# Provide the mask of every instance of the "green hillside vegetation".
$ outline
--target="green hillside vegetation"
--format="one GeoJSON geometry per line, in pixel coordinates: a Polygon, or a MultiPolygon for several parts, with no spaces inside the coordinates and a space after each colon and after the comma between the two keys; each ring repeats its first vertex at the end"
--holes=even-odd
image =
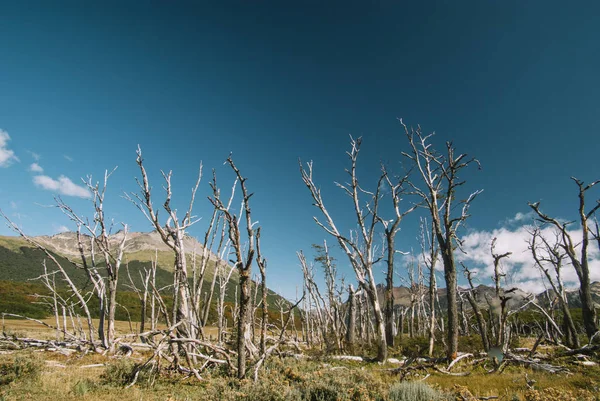
{"type": "MultiPolygon", "coordinates": [[[[49,290],[40,282],[34,279],[44,273],[43,265],[45,261],[48,273],[58,270],[54,264],[41,250],[34,248],[20,237],[0,237],[0,313],[11,313],[39,319],[51,316],[51,311],[36,295],[45,296],[50,295],[49,290]]],[[[139,272],[150,268],[152,259],[157,257],[156,284],[157,288],[168,287],[173,281],[172,274],[174,259],[172,252],[160,251],[156,253],[151,251],[138,251],[127,254],[120,272],[118,299],[119,306],[116,312],[116,319],[138,322],[141,314],[141,305],[137,295],[132,289],[127,269],[137,287],[141,289],[141,278],[139,272]]],[[[67,258],[56,253],[51,252],[78,288],[92,289],[86,274],[67,258]]],[[[234,271],[228,284],[225,299],[226,304],[233,305],[235,301],[235,288],[238,284],[238,274],[234,271]]],[[[215,261],[209,260],[203,285],[202,293],[208,293],[215,274],[215,261]]],[[[267,299],[274,319],[278,320],[279,310],[273,305],[283,298],[269,290],[267,299]]],[[[216,304],[220,293],[218,283],[215,287],[209,315],[209,323],[216,320],[216,304]]],[[[69,296],[69,290],[61,274],[56,273],[56,284],[62,295],[69,296]]],[[[98,317],[98,301],[92,297],[88,303],[93,317],[98,317]]],[[[163,295],[168,306],[172,303],[172,297],[168,288],[163,295]]],[[[188,266],[191,271],[193,264],[193,257],[188,254],[188,266]]],[[[227,316],[231,323],[231,308],[227,308],[227,316]]],[[[197,255],[195,263],[199,266],[201,256],[197,255]]],[[[259,287],[257,295],[260,299],[261,292],[259,287]]]]}

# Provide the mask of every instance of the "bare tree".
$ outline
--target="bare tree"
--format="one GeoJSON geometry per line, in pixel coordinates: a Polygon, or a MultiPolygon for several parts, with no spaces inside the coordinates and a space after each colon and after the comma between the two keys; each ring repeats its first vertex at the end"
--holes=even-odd
{"type": "Polygon", "coordinates": [[[85,182],[92,195],[92,202],[94,209],[94,216],[92,222],[79,216],[73,209],[60,198],[57,198],[57,204],[63,213],[76,223],[78,228],[77,233],[78,247],[82,266],[94,286],[96,295],[100,305],[99,333],[100,339],[105,347],[112,347],[115,337],[115,315],[117,303],[116,298],[120,267],[123,259],[125,242],[127,238],[128,228],[126,224],[122,224],[121,238],[115,251],[111,248],[112,244],[109,237],[111,228],[105,218],[104,202],[108,179],[116,169],[111,172],[105,171],[104,179],[102,187],[98,182],[94,184],[91,177],[85,182]],[[105,276],[100,274],[96,252],[100,253],[104,266],[105,276]],[[81,233],[82,229],[86,231],[89,236],[89,243],[87,248],[85,244],[87,238],[81,233]],[[105,320],[107,327],[105,331],[105,320]]]}
{"type": "Polygon", "coordinates": [[[268,289],[266,283],[266,272],[267,262],[261,253],[260,238],[260,227],[258,227],[256,235],[257,261],[261,277],[261,283],[260,287],[261,291],[261,323],[260,344],[259,346],[261,354],[265,354],[267,350],[266,345],[266,339],[268,319],[268,306],[267,301],[268,289]]]}
{"type": "Polygon", "coordinates": [[[354,288],[351,283],[348,288],[348,303],[347,323],[346,338],[345,338],[349,352],[354,352],[354,348],[356,340],[356,296],[354,288]]]}
{"type": "Polygon", "coordinates": [[[472,272],[463,264],[462,265],[467,279],[470,286],[470,290],[466,291],[466,295],[467,299],[473,310],[477,324],[478,330],[482,340],[483,347],[486,352],[490,349],[490,344],[488,336],[487,328],[485,320],[478,303],[477,294],[473,282],[472,272]]]}
{"type": "Polygon", "coordinates": [[[473,158],[469,159],[466,154],[456,155],[452,142],[446,142],[446,155],[438,153],[428,141],[433,134],[423,135],[420,126],[415,129],[410,129],[400,120],[411,148],[410,153],[401,153],[413,162],[421,183],[419,185],[413,181],[409,182],[415,193],[422,199],[432,218],[433,228],[443,261],[448,303],[448,332],[447,357],[454,360],[458,347],[458,331],[459,327],[457,301],[457,271],[454,255],[454,251],[457,245],[457,231],[469,216],[468,211],[472,202],[483,190],[478,190],[470,194],[466,199],[457,202],[463,205],[458,215],[454,214],[457,198],[457,190],[466,182],[460,179],[459,174],[472,163],[480,164],[473,158]]]}
{"type": "Polygon", "coordinates": [[[429,344],[428,355],[431,357],[433,353],[435,338],[436,317],[435,310],[437,287],[435,268],[439,254],[433,231],[427,230],[427,219],[421,219],[421,246],[423,262],[429,271],[429,303],[430,315],[428,336],[429,334],[429,344]]]}
{"type": "Polygon", "coordinates": [[[172,195],[172,188],[171,184],[172,172],[161,172],[165,181],[166,198],[163,204],[167,217],[164,223],[159,220],[159,212],[155,208],[152,201],[152,190],[144,164],[141,149],[138,145],[136,161],[142,177],[141,182],[136,178],[140,190],[140,194],[132,193],[133,199],[130,195],[125,195],[144,215],[158,233],[161,239],[173,252],[175,257],[174,268],[174,297],[176,301],[174,305],[175,319],[175,324],[183,322],[176,327],[181,336],[196,338],[198,334],[202,335],[202,327],[200,323],[198,314],[194,307],[193,300],[194,298],[188,280],[188,273],[186,253],[184,242],[187,229],[199,221],[192,213],[196,193],[202,177],[202,164],[200,167],[197,181],[192,190],[188,209],[181,221],[177,215],[177,210],[172,209],[171,205],[172,195]]]}
{"type": "Polygon", "coordinates": [[[400,223],[405,216],[416,209],[417,205],[415,205],[405,211],[400,211],[400,203],[405,192],[405,185],[409,176],[408,174],[394,182],[390,178],[386,170],[385,166],[382,165],[382,171],[386,182],[390,190],[390,196],[395,214],[395,218],[391,220],[386,220],[377,215],[384,228],[384,232],[386,241],[387,257],[387,261],[385,303],[386,341],[388,346],[393,346],[395,334],[394,331],[394,295],[393,291],[394,285],[394,257],[396,252],[395,245],[395,239],[396,235],[400,229],[400,223]]]}
{"type": "Polygon", "coordinates": [[[563,261],[566,257],[565,252],[561,250],[561,234],[559,231],[555,232],[555,240],[551,242],[543,236],[540,229],[536,227],[532,232],[532,237],[529,243],[529,247],[536,265],[542,272],[551,286],[563,312],[563,318],[565,329],[565,336],[566,344],[572,348],[579,348],[580,344],[574,322],[571,315],[561,273],[563,261]],[[548,265],[552,266],[554,273],[554,277],[550,272],[548,265]]]}
{"type": "MultiPolygon", "coordinates": [[[[126,269],[130,284],[127,286],[137,295],[140,302],[141,309],[140,316],[140,324],[139,333],[145,333],[145,324],[146,322],[150,280],[152,277],[151,270],[144,268],[143,271],[139,270],[139,274],[141,281],[142,288],[140,289],[135,283],[134,279],[132,278],[130,270],[127,263],[126,269]]],[[[146,341],[143,337],[141,341],[146,341]]]]}
{"type": "Polygon", "coordinates": [[[89,342],[92,347],[95,347],[95,337],[94,332],[95,330],[90,311],[87,304],[88,300],[75,284],[65,269],[55,256],[45,247],[40,243],[34,239],[28,236],[22,231],[20,227],[13,222],[0,209],[0,215],[2,215],[7,222],[9,228],[18,234],[29,243],[44,253],[49,260],[51,260],[54,265],[60,272],[62,277],[77,300],[77,302],[82,309],[85,315],[87,323],[89,342]]]}
{"type": "MultiPolygon", "coordinates": [[[[511,298],[508,294],[514,291],[515,289],[505,291],[501,288],[500,283],[501,279],[507,275],[501,271],[501,260],[510,256],[513,252],[508,252],[501,254],[495,253],[497,238],[493,238],[491,243],[490,250],[493,259],[494,273],[493,279],[495,286],[496,301],[500,303],[497,308],[491,308],[490,312],[496,312],[497,316],[496,327],[496,347],[504,347],[508,341],[506,334],[506,321],[508,312],[507,307],[507,303],[511,298]]],[[[491,313],[492,316],[495,313],[491,313]]]]}
{"type": "Polygon", "coordinates": [[[571,177],[578,187],[578,195],[579,201],[578,210],[579,222],[581,226],[582,234],[582,241],[577,245],[568,229],[569,222],[561,223],[558,219],[550,217],[541,211],[539,202],[528,204],[543,222],[552,225],[560,232],[561,246],[567,255],[575,270],[579,280],[580,286],[579,290],[582,306],[582,315],[586,333],[590,341],[598,329],[596,318],[596,312],[590,287],[590,274],[588,256],[588,252],[590,228],[588,222],[600,207],[600,199],[597,204],[588,211],[586,211],[585,200],[585,193],[600,182],[599,180],[586,185],[575,177],[571,177]],[[580,250],[578,255],[576,247],[580,245],[580,250]]]}
{"type": "Polygon", "coordinates": [[[326,302],[319,289],[314,276],[314,264],[307,262],[303,252],[299,251],[297,254],[303,274],[304,282],[304,288],[303,293],[307,295],[307,308],[306,306],[307,319],[312,322],[313,329],[315,324],[320,334],[318,341],[321,344],[325,344],[327,351],[331,351],[332,347],[329,340],[328,331],[329,323],[331,319],[329,317],[331,312],[326,302]]]}
{"type": "MultiPolygon", "coordinates": [[[[245,179],[229,155],[226,161],[235,173],[241,188],[243,199],[243,212],[245,219],[247,241],[245,253],[241,237],[240,226],[240,217],[233,215],[221,200],[220,191],[217,185],[215,172],[211,186],[214,195],[208,199],[224,215],[228,225],[229,238],[235,254],[234,262],[239,275],[239,302],[237,348],[238,355],[237,372],[238,378],[242,379],[246,377],[247,348],[253,356],[257,352],[251,340],[252,324],[250,317],[251,287],[251,274],[256,252],[255,246],[256,242],[254,227],[251,217],[250,198],[253,194],[248,192],[245,179]]],[[[266,261],[260,256],[261,262],[264,268],[266,261]]]]}
{"type": "Polygon", "coordinates": [[[367,191],[359,185],[356,169],[361,142],[361,138],[355,139],[351,138],[351,149],[347,154],[350,160],[351,166],[347,171],[350,177],[350,183],[345,185],[336,183],[351,198],[358,228],[356,234],[344,235],[340,232],[325,205],[319,189],[313,179],[313,162],[307,162],[306,169],[300,161],[300,170],[303,181],[311,193],[315,206],[319,209],[325,220],[325,224],[315,217],[314,218],[317,224],[337,240],[339,245],[347,256],[353,268],[359,285],[368,296],[373,312],[375,320],[378,352],[377,361],[385,361],[387,357],[387,344],[385,332],[385,321],[373,272],[373,266],[383,258],[375,254],[376,249],[375,238],[376,228],[381,219],[378,217],[380,201],[382,197],[382,183],[386,177],[383,173],[379,178],[374,192],[367,191]],[[361,206],[361,195],[368,196],[367,206],[361,206]]]}

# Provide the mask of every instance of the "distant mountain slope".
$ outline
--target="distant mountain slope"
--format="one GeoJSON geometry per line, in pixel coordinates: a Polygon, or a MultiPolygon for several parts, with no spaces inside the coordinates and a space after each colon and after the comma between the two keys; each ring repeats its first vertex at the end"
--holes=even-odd
{"type": "MultiPolygon", "coordinates": [[[[494,302],[495,294],[495,288],[481,284],[474,289],[474,295],[481,307],[488,308],[488,300],[494,302]]],[[[394,287],[394,305],[397,307],[410,307],[412,297],[410,289],[405,286],[394,287]]],[[[522,305],[531,294],[520,289],[516,289],[510,293],[511,300],[509,302],[510,307],[522,305]]],[[[578,289],[570,289],[566,291],[570,308],[581,308],[581,303],[578,289]]],[[[535,295],[540,306],[548,307],[550,304],[549,300],[553,300],[555,297],[554,291],[550,290],[535,295]]],[[[600,306],[600,282],[592,282],[591,287],[593,300],[600,306]]],[[[446,288],[438,288],[437,295],[442,308],[447,306],[446,288]]],[[[380,299],[384,299],[385,286],[381,284],[377,286],[380,299]]],[[[426,301],[429,296],[427,287],[423,287],[420,293],[425,294],[426,301]]],[[[464,290],[462,287],[458,290],[464,290]]]]}
{"type": "MultiPolygon", "coordinates": [[[[162,240],[157,232],[148,232],[150,233],[134,232],[128,233],[125,243],[125,255],[136,255],[130,260],[150,261],[154,256],[155,252],[166,252],[171,253],[172,251],[162,240]]],[[[62,255],[69,257],[79,257],[79,251],[77,247],[77,234],[73,232],[65,232],[50,236],[44,236],[34,237],[35,240],[52,250],[62,255]]],[[[197,240],[191,237],[184,238],[184,246],[188,255],[196,254],[201,255],[204,248],[197,240]]],[[[121,243],[124,233],[120,231],[109,237],[110,245],[116,247],[121,243]]],[[[215,262],[218,257],[211,252],[208,252],[209,260],[215,262]]],[[[89,237],[85,236],[88,241],[85,241],[84,245],[88,251],[89,237]]],[[[9,239],[14,237],[4,237],[9,239]]]]}
{"type": "MultiPolygon", "coordinates": [[[[0,236],[0,280],[27,281],[40,276],[43,272],[43,263],[46,263],[49,273],[58,269],[55,265],[51,262],[41,250],[37,249],[20,237],[0,236]]],[[[132,251],[125,254],[120,281],[120,288],[125,290],[130,283],[125,269],[129,268],[135,284],[139,285],[141,280],[137,270],[149,267],[152,259],[158,256],[157,279],[157,286],[163,287],[172,283],[172,274],[174,255],[163,248],[156,253],[157,248],[151,249],[152,235],[133,235],[131,240],[126,243],[132,251]]],[[[54,255],[73,281],[81,287],[88,281],[85,272],[77,268],[73,262],[79,263],[80,257],[77,248],[76,233],[63,233],[52,236],[33,237],[54,255]]],[[[214,275],[215,257],[210,260],[207,270],[207,279],[210,284],[214,275]]],[[[118,237],[113,236],[110,241],[117,244],[118,237]]]]}
{"type": "MultiPolygon", "coordinates": [[[[137,271],[150,267],[151,260],[158,259],[156,276],[158,288],[172,284],[173,280],[172,272],[174,263],[174,256],[172,250],[164,244],[156,232],[146,233],[133,232],[128,234],[126,239],[124,260],[121,270],[119,284],[120,290],[124,292],[131,291],[127,269],[129,269],[134,283],[139,286],[141,279],[137,271]]],[[[18,282],[29,282],[43,273],[43,263],[46,262],[49,273],[58,269],[49,261],[44,253],[20,237],[10,236],[0,236],[0,280],[18,282]]],[[[79,263],[80,258],[77,246],[77,234],[69,231],[51,236],[41,236],[33,238],[51,252],[67,272],[72,280],[80,287],[85,285],[88,280],[86,274],[72,262],[79,263]]],[[[197,267],[199,267],[203,246],[194,239],[190,237],[184,240],[188,261],[188,274],[191,278],[195,258],[197,267]]],[[[210,252],[203,288],[203,292],[207,292],[214,278],[217,256],[210,252]]],[[[226,294],[226,301],[234,302],[235,290],[238,280],[237,271],[233,272],[226,294]]],[[[283,298],[269,289],[267,302],[271,305],[283,298]]],[[[122,240],[123,233],[119,232],[110,237],[110,243],[116,247],[122,240]]],[[[61,278],[57,275],[57,284],[61,286],[61,278]]],[[[215,293],[218,294],[218,284],[215,288],[215,293]]]]}

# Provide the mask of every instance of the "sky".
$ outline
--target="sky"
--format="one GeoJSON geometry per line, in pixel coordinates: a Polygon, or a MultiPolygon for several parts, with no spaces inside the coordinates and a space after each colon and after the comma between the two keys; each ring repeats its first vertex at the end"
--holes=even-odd
{"type": "MultiPolygon", "coordinates": [[[[173,170],[174,204],[185,209],[201,161],[205,169],[195,211],[204,218],[189,233],[202,238],[210,213],[208,181],[214,167],[221,186],[229,191],[234,176],[223,162],[231,152],[251,191],[253,216],[262,228],[263,251],[268,261],[270,287],[292,298],[302,279],[295,252],[302,250],[311,255],[311,244],[329,239],[311,218],[318,213],[299,175],[298,160],[314,161],[315,180],[322,189],[326,204],[344,231],[354,228],[350,201],[333,182],[345,182],[349,136],[364,138],[359,161],[360,182],[372,190],[382,162],[399,174],[407,165],[400,153],[409,149],[397,118],[412,126],[420,124],[425,132],[436,132],[432,143],[440,149],[451,140],[459,152],[478,157],[483,168],[465,171],[464,193],[485,189],[471,207],[472,216],[460,234],[470,239],[470,255],[460,256],[481,269],[480,282],[488,282],[489,262],[484,255],[492,236],[499,236],[498,250],[510,249],[520,254],[504,267],[515,270],[516,281],[526,288],[540,288],[541,283],[522,249],[531,219],[526,202],[541,201],[543,211],[566,220],[576,219],[576,189],[570,175],[589,182],[600,178],[597,155],[600,149],[597,121],[600,109],[600,3],[587,0],[571,4],[549,1],[428,1],[407,3],[387,1],[219,2],[28,2],[0,2],[0,208],[30,235],[51,234],[76,227],[52,205],[59,194],[78,212],[91,217],[92,210],[82,178],[101,179],[105,170],[119,166],[109,180],[105,211],[117,223],[126,222],[134,232],[151,230],[140,212],[122,196],[137,189],[135,151],[140,144],[159,205],[162,201],[160,170],[173,170]]],[[[398,250],[418,252],[419,212],[406,217],[398,237],[398,250]]],[[[342,255],[336,254],[340,271],[351,279],[352,272],[342,255]]],[[[599,191],[589,191],[590,205],[599,197],[599,191]]],[[[0,235],[11,235],[11,230],[1,224],[0,235]]],[[[600,263],[592,278],[600,279],[600,263]]]]}

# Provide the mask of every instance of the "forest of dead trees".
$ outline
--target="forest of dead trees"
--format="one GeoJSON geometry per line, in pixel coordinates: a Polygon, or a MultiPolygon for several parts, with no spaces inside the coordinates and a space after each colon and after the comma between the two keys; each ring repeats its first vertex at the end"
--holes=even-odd
{"type": "MultiPolygon", "coordinates": [[[[157,260],[134,272],[123,266],[128,226],[122,223],[118,244],[111,240],[112,225],[105,216],[104,202],[111,175],[108,171],[100,182],[84,181],[92,194],[92,213],[86,217],[57,197],[57,206],[76,226],[78,260],[71,261],[88,276],[86,287],[77,285],[51,251],[24,232],[3,214],[11,228],[47,256],[38,276],[50,293],[43,299],[51,311],[56,339],[47,341],[57,347],[72,347],[106,353],[126,352],[136,346],[149,350],[148,359],[137,366],[137,373],[147,369],[170,369],[202,380],[203,371],[220,366],[239,379],[253,377],[256,381],[268,357],[300,354],[309,348],[340,357],[370,357],[379,362],[388,361],[388,351],[403,337],[427,339],[421,356],[452,363],[461,357],[459,343],[460,336],[478,337],[483,351],[497,350],[508,355],[513,340],[523,335],[537,339],[534,349],[542,340],[559,344],[572,353],[595,349],[598,326],[590,279],[590,247],[600,247],[599,226],[595,216],[600,201],[586,202],[586,193],[600,181],[587,184],[573,177],[576,188],[573,205],[579,219],[571,223],[546,214],[540,202],[528,204],[535,216],[530,233],[529,252],[551,291],[545,292],[546,301],[531,295],[519,300],[515,298],[516,288],[507,288],[503,263],[512,253],[498,253],[496,238],[488,245],[494,269],[490,291],[480,291],[477,283],[490,278],[477,276],[474,268],[458,261],[457,253],[461,251],[461,230],[469,217],[469,208],[483,190],[469,189],[463,171],[480,168],[478,160],[458,152],[450,141],[441,152],[432,145],[432,135],[423,134],[420,127],[410,128],[400,121],[407,149],[398,153],[407,169],[399,174],[382,164],[378,178],[372,182],[359,181],[357,169],[362,139],[350,139],[346,182],[336,184],[348,197],[347,205],[340,205],[353,213],[353,230],[340,229],[313,175],[313,162],[299,162],[301,179],[308,189],[315,212],[314,220],[325,235],[313,246],[316,257],[310,258],[300,249],[296,255],[303,274],[302,293],[293,301],[268,304],[268,258],[261,247],[261,229],[252,213],[252,190],[231,155],[225,161],[233,173],[233,184],[223,187],[212,170],[208,201],[212,207],[200,252],[191,258],[184,244],[188,229],[200,220],[194,213],[196,194],[204,174],[202,164],[182,216],[172,205],[172,194],[171,172],[162,172],[164,193],[154,192],[139,147],[136,160],[139,169],[138,190],[125,196],[145,217],[174,255],[172,284],[161,287],[156,282],[157,260]],[[123,283],[138,296],[141,308],[138,333],[116,333],[115,320],[119,283],[123,283]],[[405,218],[412,214],[420,218],[420,232],[411,234],[418,240],[421,249],[409,255],[402,253],[399,233],[405,218]],[[579,283],[581,319],[573,317],[562,275],[566,267],[575,269],[579,283]],[[406,290],[403,303],[396,302],[394,289],[401,283],[406,290]],[[353,275],[345,278],[337,271],[340,264],[351,266],[353,275]],[[235,291],[235,305],[225,305],[226,291],[235,291]],[[385,271],[385,281],[379,284],[375,278],[377,269],[385,271]],[[216,337],[206,335],[208,326],[218,328],[216,337]],[[216,307],[216,319],[209,319],[210,307],[216,307]],[[344,257],[332,258],[332,246],[344,257]],[[458,287],[461,276],[469,286],[458,287]],[[233,276],[237,277],[235,287],[229,285],[233,276]],[[205,285],[212,270],[210,286],[205,285]],[[582,335],[588,338],[582,347],[582,335]]],[[[21,339],[35,343],[43,340],[21,339]]]]}

